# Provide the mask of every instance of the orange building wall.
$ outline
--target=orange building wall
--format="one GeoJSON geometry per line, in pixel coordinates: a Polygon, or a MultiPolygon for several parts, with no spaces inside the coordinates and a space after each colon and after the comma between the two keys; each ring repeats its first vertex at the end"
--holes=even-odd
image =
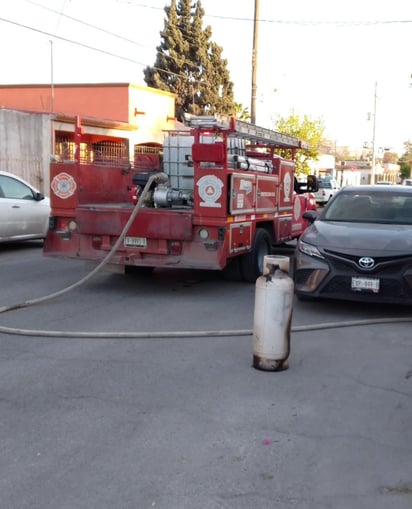
{"type": "Polygon", "coordinates": [[[168,118],[174,117],[174,94],[146,87],[125,83],[103,84],[80,84],[37,85],[0,85],[0,107],[11,109],[41,112],[62,113],[75,116],[90,117],[127,123],[133,125],[149,125],[153,128],[164,127],[168,118]]]}
{"type": "Polygon", "coordinates": [[[106,85],[87,85],[65,86],[57,85],[53,87],[41,85],[13,85],[0,87],[0,105],[12,109],[19,109],[42,112],[64,113],[71,115],[80,115],[128,122],[128,84],[106,85]]]}

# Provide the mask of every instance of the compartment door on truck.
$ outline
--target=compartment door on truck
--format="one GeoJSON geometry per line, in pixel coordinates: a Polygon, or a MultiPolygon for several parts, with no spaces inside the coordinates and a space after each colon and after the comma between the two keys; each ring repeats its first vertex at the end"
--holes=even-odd
{"type": "Polygon", "coordinates": [[[249,175],[234,173],[231,176],[230,198],[229,211],[232,215],[250,213],[254,212],[255,202],[255,185],[256,177],[253,175],[249,175]]]}
{"type": "Polygon", "coordinates": [[[257,176],[256,197],[256,213],[275,212],[277,204],[277,192],[279,184],[279,180],[277,175],[270,175],[266,176],[257,176]]]}

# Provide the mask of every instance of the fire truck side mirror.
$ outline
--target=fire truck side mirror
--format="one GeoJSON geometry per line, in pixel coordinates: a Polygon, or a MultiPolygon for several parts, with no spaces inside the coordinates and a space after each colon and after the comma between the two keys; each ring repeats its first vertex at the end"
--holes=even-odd
{"type": "Polygon", "coordinates": [[[314,175],[308,175],[307,178],[307,192],[311,192],[313,193],[317,191],[318,191],[318,181],[316,176],[314,175]]]}

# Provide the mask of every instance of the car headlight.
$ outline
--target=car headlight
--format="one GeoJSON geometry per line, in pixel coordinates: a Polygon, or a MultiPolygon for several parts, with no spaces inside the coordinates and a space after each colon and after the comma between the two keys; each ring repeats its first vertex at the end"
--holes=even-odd
{"type": "Polygon", "coordinates": [[[298,246],[299,251],[309,256],[321,258],[323,259],[324,257],[318,249],[318,248],[313,245],[307,243],[302,241],[299,241],[298,246]]]}

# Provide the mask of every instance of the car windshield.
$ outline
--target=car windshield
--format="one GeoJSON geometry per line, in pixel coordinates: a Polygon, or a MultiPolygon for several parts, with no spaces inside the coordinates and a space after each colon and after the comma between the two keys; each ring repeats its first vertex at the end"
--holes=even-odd
{"type": "Polygon", "coordinates": [[[377,223],[407,225],[412,225],[412,193],[393,192],[359,191],[342,191],[335,196],[334,199],[324,211],[322,216],[322,220],[331,221],[357,222],[377,223]]]}

